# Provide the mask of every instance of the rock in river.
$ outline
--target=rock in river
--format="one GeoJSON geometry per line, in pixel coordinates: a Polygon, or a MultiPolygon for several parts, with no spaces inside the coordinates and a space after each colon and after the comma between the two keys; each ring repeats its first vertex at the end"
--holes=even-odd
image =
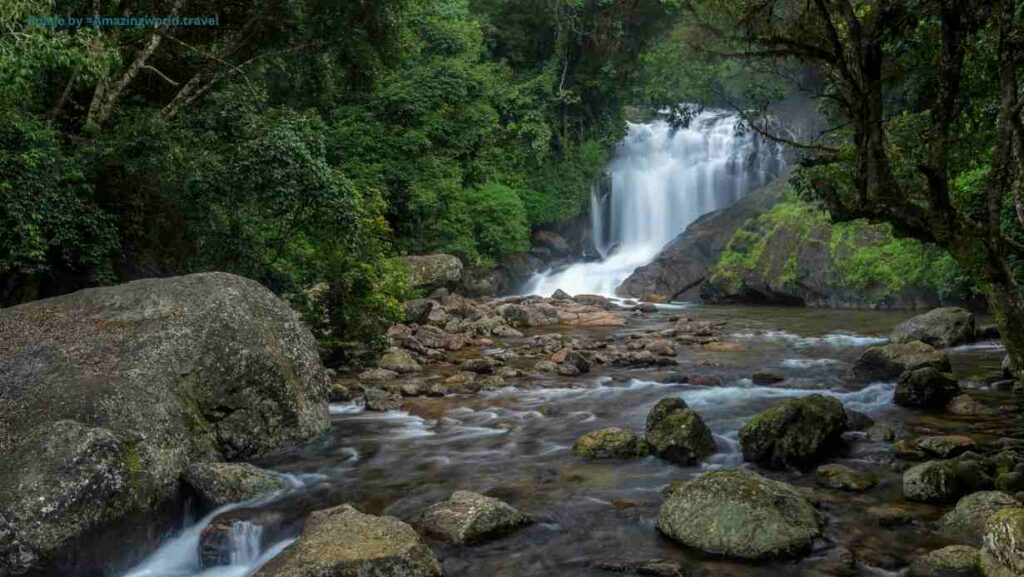
{"type": "Polygon", "coordinates": [[[983,539],[984,544],[981,551],[981,565],[985,577],[1018,577],[1024,574],[1024,508],[1015,507],[1001,510],[995,513],[988,518],[983,539]]]}
{"type": "Polygon", "coordinates": [[[943,408],[961,391],[958,383],[952,374],[941,372],[933,367],[923,367],[903,373],[896,385],[893,400],[895,404],[910,408],[943,408]]]}
{"type": "Polygon", "coordinates": [[[979,491],[968,495],[960,499],[953,510],[947,513],[940,519],[939,524],[941,531],[973,545],[980,545],[988,519],[992,514],[1004,508],[1021,506],[1018,500],[1006,493],[999,491],[979,491]]]}
{"type": "Polygon", "coordinates": [[[586,458],[606,459],[607,458],[620,459],[647,456],[649,449],[647,442],[632,431],[616,427],[608,427],[587,433],[576,440],[572,448],[573,454],[586,458]]]}
{"type": "Polygon", "coordinates": [[[816,480],[817,484],[823,487],[858,492],[864,491],[877,484],[877,477],[869,473],[859,471],[843,465],[835,464],[829,464],[818,467],[816,480]]]}
{"type": "Polygon", "coordinates": [[[896,343],[904,343],[914,341],[921,341],[938,348],[945,348],[968,342],[975,338],[975,320],[973,314],[964,309],[956,307],[945,307],[934,309],[921,315],[915,316],[896,327],[890,336],[891,340],[896,343]]]}
{"type": "Polygon", "coordinates": [[[318,356],[315,339],[288,305],[254,281],[223,273],[206,273],[172,278],[143,280],[112,287],[96,288],[0,310],[0,398],[5,400],[10,418],[0,423],[0,438],[11,438],[13,448],[0,450],[0,513],[14,537],[0,540],[0,573],[25,570],[6,564],[29,555],[8,555],[9,542],[39,558],[40,567],[79,538],[131,512],[146,511],[178,493],[181,473],[194,462],[255,457],[281,445],[310,438],[328,426],[326,399],[331,384],[318,356]]]}
{"type": "Polygon", "coordinates": [[[440,577],[442,573],[439,561],[409,525],[393,517],[378,517],[361,513],[348,504],[312,513],[306,521],[301,537],[258,571],[254,577],[440,577]]]}
{"type": "Polygon", "coordinates": [[[980,577],[979,550],[973,547],[962,545],[952,545],[928,553],[914,560],[909,567],[908,577],[980,577]]]}
{"type": "Polygon", "coordinates": [[[952,502],[967,494],[992,488],[993,482],[983,463],[977,460],[963,457],[955,459],[929,461],[916,465],[903,473],[903,489],[905,498],[912,501],[931,502],[952,502]]]}
{"type": "Polygon", "coordinates": [[[662,533],[683,544],[712,554],[751,559],[795,555],[809,550],[813,540],[820,536],[823,522],[822,517],[798,491],[788,484],[765,478],[751,471],[737,469],[714,472],[682,483],[667,495],[659,511],[657,526],[662,533]]]}
{"type": "Polygon", "coordinates": [[[529,522],[529,518],[501,500],[469,491],[455,491],[448,500],[430,506],[424,513],[420,524],[426,533],[449,542],[459,544],[467,544],[478,543],[508,533],[529,522]]]}
{"type": "Polygon", "coordinates": [[[897,378],[906,371],[928,366],[943,372],[951,372],[951,367],[948,355],[923,342],[915,341],[906,343],[895,343],[867,349],[855,362],[854,371],[858,378],[867,381],[886,381],[897,378]]]}
{"type": "Polygon", "coordinates": [[[660,400],[646,417],[646,440],[654,453],[667,460],[683,465],[691,465],[714,453],[716,449],[714,438],[710,430],[698,414],[690,409],[682,399],[673,397],[660,400]]]}
{"type": "Polygon", "coordinates": [[[835,398],[815,394],[806,397],[786,400],[756,415],[741,427],[739,433],[744,459],[770,468],[783,469],[793,466],[800,467],[805,466],[841,447],[842,441],[841,436],[847,427],[847,418],[842,404],[835,398]]]}
{"type": "Polygon", "coordinates": [[[195,490],[204,506],[211,509],[230,503],[244,501],[285,488],[287,484],[282,476],[274,472],[259,468],[247,463],[198,463],[187,468],[183,476],[184,480],[195,490]]]}

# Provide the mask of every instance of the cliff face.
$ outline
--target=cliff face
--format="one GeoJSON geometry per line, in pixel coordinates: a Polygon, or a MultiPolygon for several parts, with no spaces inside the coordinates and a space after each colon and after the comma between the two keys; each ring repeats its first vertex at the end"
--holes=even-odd
{"type": "Polygon", "coordinates": [[[702,217],[667,246],[650,265],[639,268],[616,291],[623,296],[641,297],[652,292],[676,299],[701,300],[716,303],[753,303],[803,305],[818,307],[908,309],[930,308],[950,304],[962,304],[971,300],[953,260],[940,250],[912,240],[895,238],[887,226],[857,222],[832,224],[825,212],[795,198],[784,175],[761,190],[755,191],[728,208],[702,217]]]}

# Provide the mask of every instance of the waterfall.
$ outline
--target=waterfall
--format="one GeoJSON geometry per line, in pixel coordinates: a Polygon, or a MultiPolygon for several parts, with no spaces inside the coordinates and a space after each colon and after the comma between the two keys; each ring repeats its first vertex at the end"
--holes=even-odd
{"type": "Polygon", "coordinates": [[[548,296],[558,288],[572,294],[593,294],[614,295],[615,290],[637,267],[650,263],[661,249],[701,215],[727,207],[748,192],[766,184],[784,167],[782,146],[764,140],[748,128],[737,115],[721,110],[705,110],[694,116],[686,127],[674,127],[664,120],[628,125],[628,132],[608,167],[611,180],[611,192],[593,191],[591,202],[591,216],[596,250],[602,257],[601,261],[574,264],[562,270],[539,273],[528,282],[524,293],[548,296]]]}

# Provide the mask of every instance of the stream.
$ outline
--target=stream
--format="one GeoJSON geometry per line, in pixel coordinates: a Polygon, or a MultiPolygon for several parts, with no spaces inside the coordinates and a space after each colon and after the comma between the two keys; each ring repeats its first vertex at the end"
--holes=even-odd
{"type": "MultiPolygon", "coordinates": [[[[213,512],[181,532],[166,535],[158,550],[124,577],[244,577],[286,546],[296,536],[300,519],[310,511],[348,502],[367,513],[392,515],[410,522],[429,504],[447,498],[454,489],[468,489],[499,497],[533,517],[534,522],[511,535],[473,548],[431,544],[449,577],[504,576],[609,576],[608,564],[668,559],[713,575],[815,575],[815,564],[838,545],[853,550],[877,575],[890,574],[921,553],[947,543],[924,523],[886,529],[868,520],[864,511],[870,505],[900,501],[900,473],[892,468],[890,444],[856,440],[841,461],[879,474],[880,484],[864,494],[828,494],[826,538],[808,559],[754,564],[712,559],[660,537],[654,523],[666,484],[717,468],[743,466],[736,433],[746,419],[782,399],[814,393],[827,394],[908,436],[926,432],[962,430],[970,421],[922,415],[892,405],[893,383],[852,384],[851,363],[866,347],[886,341],[884,336],[910,313],[755,307],[707,307],[683,304],[664,306],[617,329],[575,329],[591,336],[665,326],[670,316],[684,314],[726,322],[722,349],[683,348],[678,358],[681,373],[720,375],[721,387],[654,383],[643,370],[611,369],[572,378],[549,376],[537,381],[536,388],[509,388],[473,395],[405,399],[400,411],[370,412],[355,404],[333,404],[331,430],[309,443],[270,455],[254,464],[289,475],[294,487],[258,502],[232,505],[219,511],[241,508],[274,512],[281,521],[275,534],[236,523],[231,565],[200,571],[196,551],[199,533],[213,512]],[[677,395],[702,416],[715,435],[718,452],[699,467],[683,467],[652,457],[629,461],[587,462],[569,453],[575,437],[600,427],[617,426],[642,431],[646,414],[658,400],[677,395]],[[775,386],[754,386],[748,375],[762,369],[787,377],[775,386]]],[[[957,375],[967,383],[997,371],[1003,352],[994,342],[949,350],[957,375]]],[[[800,486],[813,487],[813,471],[768,474],[800,486]]],[[[936,519],[944,510],[937,507],[904,504],[917,520],[936,519]]],[[[1010,402],[1011,394],[976,390],[971,394],[988,403],[1010,402]]],[[[971,435],[984,440],[987,431],[974,429],[971,435]]]]}

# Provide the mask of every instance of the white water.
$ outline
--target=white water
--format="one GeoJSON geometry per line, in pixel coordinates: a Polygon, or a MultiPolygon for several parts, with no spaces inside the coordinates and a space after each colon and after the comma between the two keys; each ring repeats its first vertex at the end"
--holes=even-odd
{"type": "Polygon", "coordinates": [[[609,167],[612,191],[603,198],[596,192],[592,195],[591,212],[596,249],[603,257],[601,261],[574,264],[561,271],[539,273],[525,286],[524,293],[548,296],[559,288],[570,294],[599,294],[613,296],[616,288],[638,267],[651,262],[661,249],[701,215],[727,207],[748,192],[769,182],[784,166],[781,147],[765,141],[743,126],[738,116],[719,110],[706,110],[695,117],[688,128],[674,129],[664,121],[629,125],[627,134],[609,167]]]}

